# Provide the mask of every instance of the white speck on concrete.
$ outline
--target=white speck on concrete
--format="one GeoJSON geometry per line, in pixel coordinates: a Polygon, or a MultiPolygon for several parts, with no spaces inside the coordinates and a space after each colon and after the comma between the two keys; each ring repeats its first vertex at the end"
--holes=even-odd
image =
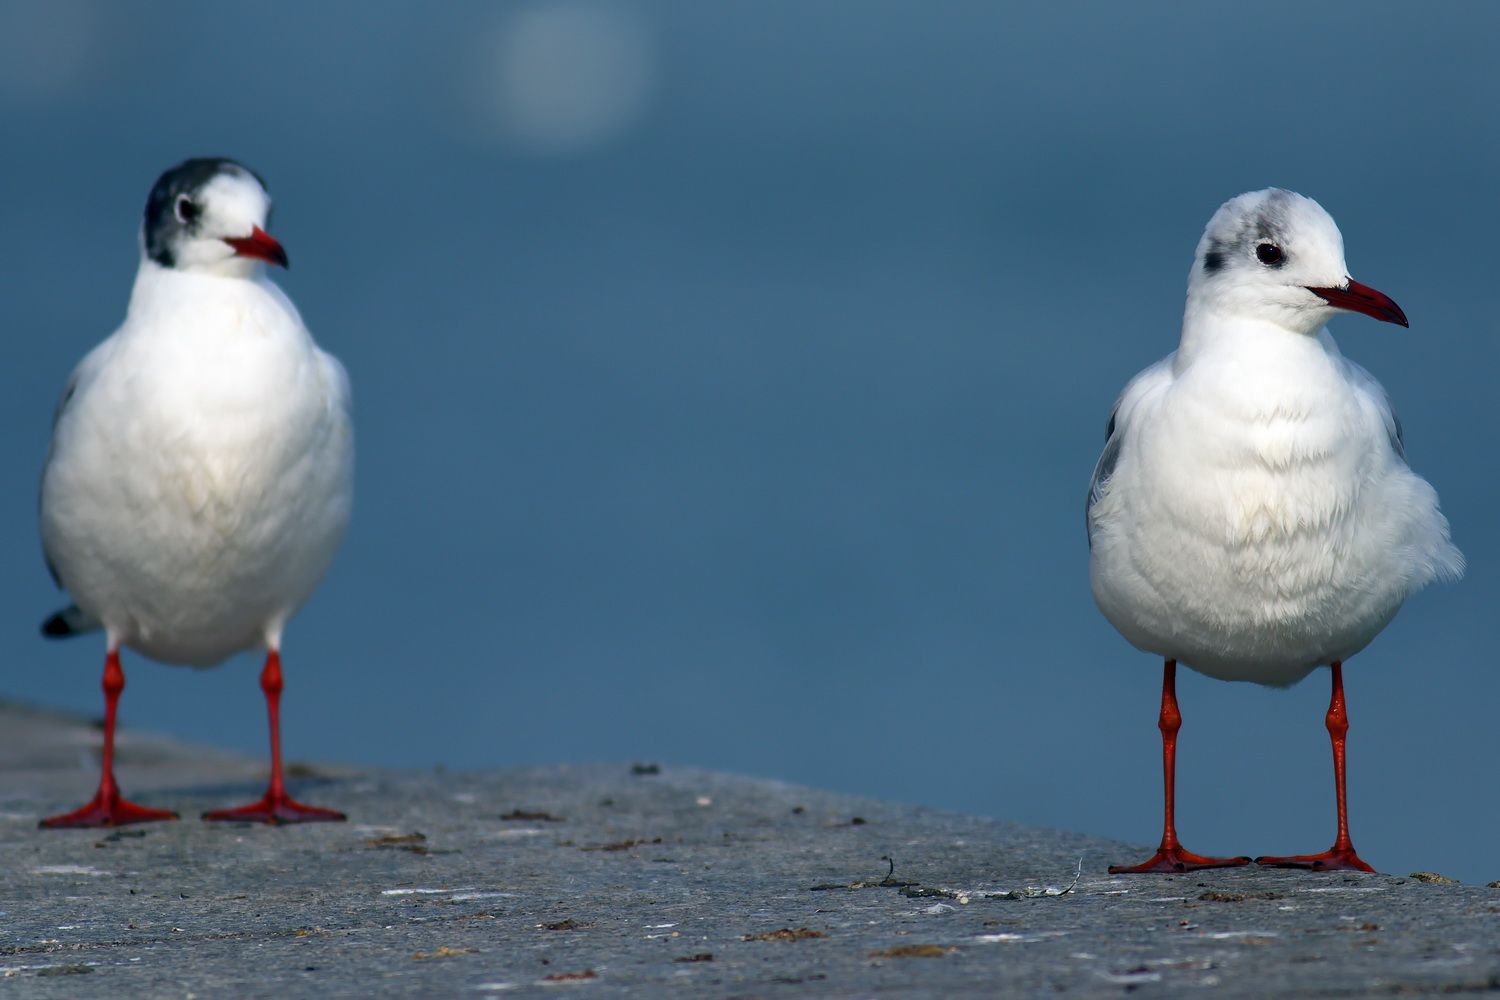
{"type": "MultiPolygon", "coordinates": [[[[1012,933],[1008,932],[978,935],[971,939],[975,943],[1033,943],[1068,935],[1068,931],[1043,931],[1030,933],[1012,933]]],[[[1079,953],[1071,957],[1083,959],[1091,959],[1097,956],[1085,953],[1079,953]]]]}
{"type": "Polygon", "coordinates": [[[1159,982],[1162,978],[1161,973],[1152,971],[1125,973],[1121,974],[1102,972],[1096,974],[1108,982],[1115,984],[1132,986],[1146,983],[1159,982]]]}
{"type": "Polygon", "coordinates": [[[516,839],[542,835],[548,831],[537,828],[509,828],[501,830],[491,831],[483,835],[483,839],[490,840],[497,840],[516,839]]]}
{"type": "Polygon", "coordinates": [[[1228,939],[1258,937],[1275,937],[1280,936],[1280,932],[1268,930],[1237,930],[1239,931],[1206,932],[1198,936],[1211,939],[1228,939]]]}
{"type": "Polygon", "coordinates": [[[459,892],[450,897],[453,901],[461,901],[478,899],[508,897],[513,898],[518,898],[520,894],[500,891],[490,891],[488,892],[459,892]]]}

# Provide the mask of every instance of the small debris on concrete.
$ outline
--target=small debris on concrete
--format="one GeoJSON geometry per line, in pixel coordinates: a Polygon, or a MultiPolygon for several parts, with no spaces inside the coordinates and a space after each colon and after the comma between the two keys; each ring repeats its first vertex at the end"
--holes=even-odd
{"type": "Polygon", "coordinates": [[[822,938],[827,937],[826,933],[803,926],[796,928],[785,928],[767,932],[748,934],[742,938],[746,941],[789,941],[822,938]]]}
{"type": "Polygon", "coordinates": [[[579,921],[568,918],[561,921],[539,925],[547,930],[556,931],[569,931],[590,928],[595,926],[593,922],[579,921]]]}
{"type": "Polygon", "coordinates": [[[369,839],[365,842],[369,847],[377,848],[416,844],[423,843],[426,839],[425,835],[419,832],[413,832],[405,835],[388,835],[369,839]]]}
{"type": "Polygon", "coordinates": [[[955,947],[928,944],[924,945],[909,945],[874,951],[868,953],[868,958],[942,957],[959,949],[955,947]]]}
{"type": "Polygon", "coordinates": [[[663,842],[661,837],[657,837],[650,840],[640,839],[630,839],[609,844],[581,847],[581,851],[595,851],[612,852],[625,851],[641,845],[650,844],[659,844],[663,842]]]}
{"type": "Polygon", "coordinates": [[[443,946],[430,953],[412,953],[411,960],[424,960],[432,958],[441,958],[452,957],[465,954],[478,954],[480,950],[472,948],[452,948],[443,946]]]}
{"type": "Polygon", "coordinates": [[[1284,894],[1272,891],[1245,893],[1240,893],[1216,891],[1207,891],[1196,897],[1200,900],[1215,902],[1238,902],[1255,899],[1275,900],[1285,898],[1284,894]]]}

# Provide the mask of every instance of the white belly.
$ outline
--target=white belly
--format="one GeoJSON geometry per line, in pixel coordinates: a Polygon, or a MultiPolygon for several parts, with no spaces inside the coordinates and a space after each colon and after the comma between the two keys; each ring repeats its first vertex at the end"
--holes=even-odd
{"type": "Polygon", "coordinates": [[[1115,474],[1095,509],[1091,583],[1098,605],[1112,624],[1133,644],[1221,679],[1290,685],[1318,666],[1355,655],[1391,620],[1406,597],[1460,557],[1448,542],[1434,491],[1393,452],[1383,426],[1371,419],[1359,399],[1335,382],[1309,407],[1268,403],[1263,387],[1249,386],[1244,397],[1184,380],[1153,400],[1125,444],[1115,474]]]}
{"type": "Polygon", "coordinates": [[[195,354],[190,345],[123,342],[63,411],[43,481],[42,532],[49,558],[79,608],[102,623],[115,639],[163,662],[207,666],[246,649],[276,641],[287,618],[307,599],[327,569],[347,524],[351,499],[352,433],[344,407],[342,375],[334,386],[311,341],[299,329],[300,339],[251,336],[195,354]]]}

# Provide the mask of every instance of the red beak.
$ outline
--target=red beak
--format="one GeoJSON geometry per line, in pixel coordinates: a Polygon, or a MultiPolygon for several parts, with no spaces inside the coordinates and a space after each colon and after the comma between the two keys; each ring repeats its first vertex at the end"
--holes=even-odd
{"type": "Polygon", "coordinates": [[[253,226],[251,235],[247,237],[231,238],[226,237],[222,240],[232,247],[238,255],[260,260],[289,269],[288,257],[281,244],[258,226],[253,226]]]}
{"type": "Polygon", "coordinates": [[[1379,291],[1350,279],[1344,288],[1325,288],[1309,287],[1308,290],[1321,297],[1337,308],[1365,314],[1381,321],[1396,323],[1404,327],[1409,327],[1407,316],[1393,300],[1379,291]]]}

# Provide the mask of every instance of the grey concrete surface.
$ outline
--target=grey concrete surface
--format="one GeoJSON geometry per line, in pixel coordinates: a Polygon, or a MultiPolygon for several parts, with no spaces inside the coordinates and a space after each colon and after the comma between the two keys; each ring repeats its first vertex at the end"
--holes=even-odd
{"type": "MultiPolygon", "coordinates": [[[[0,704],[0,998],[435,998],[534,997],[753,998],[1184,997],[1341,997],[1500,993],[1500,890],[1387,875],[1316,874],[1244,869],[1164,876],[1107,876],[1106,864],[1145,858],[1146,847],[668,765],[588,764],[464,774],[302,767],[293,791],[307,801],[348,811],[350,822],[273,828],[183,821],[103,831],[41,831],[38,818],[80,804],[92,791],[98,732],[81,719],[0,704]]],[[[127,731],[120,740],[120,781],[131,798],[189,816],[260,795],[262,762],[127,731]]]]}

